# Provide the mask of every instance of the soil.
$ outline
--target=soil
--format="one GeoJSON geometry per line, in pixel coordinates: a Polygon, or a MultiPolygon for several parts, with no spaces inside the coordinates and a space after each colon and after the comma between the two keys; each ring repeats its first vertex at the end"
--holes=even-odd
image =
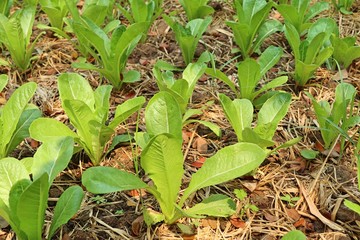
{"type": "MultiPolygon", "coordinates": [[[[245,239],[274,240],[295,229],[303,231],[309,239],[360,239],[360,216],[345,207],[342,200],[347,199],[359,203],[360,197],[356,176],[357,165],[352,144],[346,142],[343,154],[332,151],[321,151],[321,137],[311,103],[305,92],[310,92],[316,99],[333,101],[339,73],[325,68],[319,68],[312,80],[302,89],[298,89],[291,78],[287,84],[278,89],[292,93],[293,99],[289,112],[278,127],[274,139],[278,144],[297,137],[302,137],[301,142],[289,148],[280,150],[266,159],[259,169],[252,174],[220,185],[199,190],[188,203],[190,205],[199,202],[210,193],[220,193],[228,195],[236,201],[237,214],[229,218],[181,219],[177,222],[190,226],[192,234],[185,234],[175,225],[167,225],[162,223],[149,227],[145,224],[142,215],[142,208],[150,208],[155,211],[160,211],[154,197],[147,193],[134,191],[115,193],[97,196],[87,192],[79,212],[66,224],[60,228],[54,239],[245,239]],[[323,152],[313,160],[306,160],[300,154],[301,149],[311,149],[323,152]],[[315,215],[313,210],[318,210],[326,219],[341,226],[343,231],[334,230],[315,215]],[[241,201],[232,193],[236,189],[244,189],[249,195],[241,201]],[[287,194],[300,199],[289,203],[280,199],[287,194]],[[252,210],[248,205],[255,205],[259,210],[252,210]]],[[[39,85],[33,101],[42,111],[44,115],[69,124],[68,119],[61,106],[57,89],[57,77],[63,72],[77,72],[86,77],[94,88],[107,81],[94,72],[74,69],[70,65],[81,55],[69,41],[58,38],[50,32],[41,38],[35,49],[38,57],[32,64],[31,69],[22,73],[13,68],[1,67],[0,72],[10,75],[10,83],[1,96],[7,99],[18,86],[25,82],[32,81],[39,85]]],[[[213,122],[222,128],[222,137],[216,137],[208,128],[195,124],[187,125],[184,129],[184,153],[186,153],[184,187],[188,184],[190,175],[200,167],[202,162],[223,147],[237,143],[236,136],[226,118],[217,98],[218,93],[224,93],[231,97],[235,96],[224,83],[205,75],[199,80],[189,107],[197,109],[212,101],[197,119],[213,122]]],[[[127,65],[127,69],[136,69],[141,72],[141,82],[126,85],[120,90],[112,91],[111,102],[112,115],[117,105],[134,96],[145,96],[148,100],[158,91],[152,69],[157,60],[161,59],[179,67],[184,67],[181,53],[171,30],[160,17],[154,23],[149,31],[146,42],[138,45],[132,54],[127,65]]],[[[235,14],[231,5],[225,1],[209,1],[216,10],[212,23],[200,42],[196,54],[197,58],[204,50],[208,50],[216,55],[216,65],[223,70],[226,75],[236,77],[237,55],[231,52],[235,46],[231,31],[224,23],[235,14]]],[[[70,164],[55,181],[50,191],[49,208],[47,212],[46,226],[50,222],[55,201],[67,187],[74,185],[81,185],[81,173],[92,165],[84,153],[75,154],[70,164]]],[[[321,16],[334,18],[339,24],[340,36],[357,36],[357,43],[360,44],[360,1],[355,1],[352,15],[342,15],[332,9],[321,16]]],[[[140,151],[136,151],[133,144],[120,145],[105,158],[101,165],[114,167],[134,172],[134,162],[138,159],[140,151]]],[[[294,64],[290,49],[283,34],[277,33],[264,43],[264,47],[273,44],[284,48],[285,54],[279,63],[266,75],[270,79],[282,72],[292,72],[294,64]]],[[[24,141],[12,155],[20,159],[34,154],[39,144],[29,138],[24,141]]],[[[360,89],[360,60],[358,59],[345,72],[347,77],[343,80],[360,89]]],[[[135,132],[137,115],[135,115],[117,129],[117,133],[135,132]]],[[[177,0],[165,0],[165,13],[178,10],[180,18],[186,19],[177,0]]],[[[0,221],[0,239],[15,239],[13,232],[0,221]]],[[[351,138],[358,140],[358,125],[349,131],[351,138]]],[[[141,111],[139,129],[145,130],[144,115],[141,111]]],[[[46,15],[40,12],[36,23],[46,21],[46,15]]],[[[279,14],[273,9],[269,17],[279,18],[279,14]]],[[[40,31],[35,26],[34,36],[40,31]]],[[[359,103],[359,96],[356,96],[356,107],[359,103]]]]}

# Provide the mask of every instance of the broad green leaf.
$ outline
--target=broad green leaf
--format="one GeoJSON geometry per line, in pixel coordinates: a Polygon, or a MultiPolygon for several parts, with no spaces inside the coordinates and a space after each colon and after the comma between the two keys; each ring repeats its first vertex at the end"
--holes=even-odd
{"type": "Polygon", "coordinates": [[[29,185],[21,195],[18,202],[16,214],[20,221],[20,227],[26,234],[29,239],[42,239],[42,231],[44,223],[45,212],[47,205],[49,186],[48,177],[46,173],[29,185]]]}
{"type": "Polygon", "coordinates": [[[141,96],[142,97],[136,97],[128,100],[122,104],[117,106],[115,113],[115,116],[113,120],[109,125],[110,128],[115,129],[119,124],[125,120],[142,107],[145,102],[145,98],[141,96]]]}
{"type": "Polygon", "coordinates": [[[314,150],[308,149],[304,149],[300,151],[301,156],[305,158],[306,159],[311,160],[316,158],[319,153],[319,152],[314,150]]]}
{"type": "Polygon", "coordinates": [[[235,213],[236,207],[234,201],[230,198],[224,195],[220,194],[216,194],[210,196],[204,200],[200,203],[197,204],[191,208],[184,210],[184,211],[187,215],[199,218],[200,217],[208,216],[221,217],[226,217],[230,216],[235,213]]]}
{"type": "Polygon", "coordinates": [[[12,187],[14,185],[19,181],[23,179],[29,179],[29,175],[28,172],[23,164],[18,160],[14,158],[4,158],[0,160],[0,177],[2,180],[0,183],[0,198],[6,206],[9,206],[9,194],[12,187]]]}
{"type": "Polygon", "coordinates": [[[161,199],[158,199],[163,213],[166,219],[170,219],[174,215],[175,211],[174,203],[176,202],[180,188],[182,177],[184,172],[183,165],[183,157],[181,149],[181,142],[179,139],[168,134],[161,134],[154,137],[148,144],[146,148],[142,151],[141,158],[141,165],[147,175],[152,179],[157,190],[160,194],[161,199]]]}
{"type": "Polygon", "coordinates": [[[309,8],[307,13],[305,14],[304,18],[304,22],[308,22],[309,21],[314,17],[320,13],[324,11],[329,9],[330,6],[328,2],[320,1],[322,2],[316,2],[309,8]]]}
{"type": "Polygon", "coordinates": [[[165,92],[160,92],[153,96],[149,102],[146,108],[145,114],[146,118],[146,127],[149,134],[153,136],[163,133],[168,133],[172,135],[178,139],[182,139],[182,116],[181,111],[177,102],[169,93],[165,92]]]}
{"type": "Polygon", "coordinates": [[[26,108],[30,99],[31,99],[35,92],[37,86],[35,82],[31,82],[23,85],[16,90],[5,105],[2,110],[1,118],[2,120],[2,128],[3,134],[1,142],[1,149],[0,154],[3,158],[7,153],[8,144],[11,144],[11,139],[16,131],[17,126],[23,112],[26,108]]]}
{"type": "Polygon", "coordinates": [[[232,91],[236,94],[238,95],[237,92],[238,92],[235,86],[235,85],[224,73],[217,69],[207,68],[205,71],[205,73],[211,76],[219,79],[229,86],[232,91]]]}
{"type": "Polygon", "coordinates": [[[255,144],[249,143],[237,143],[237,144],[226,147],[220,150],[213,156],[207,159],[201,168],[194,174],[188,187],[184,192],[179,205],[182,206],[188,197],[197,190],[205,187],[222,183],[239,177],[255,169],[264,161],[266,154],[264,150],[255,144]]]}
{"type": "Polygon", "coordinates": [[[254,96],[257,96],[262,93],[270,89],[275,89],[273,88],[279,87],[286,83],[288,79],[288,77],[286,76],[280,76],[282,77],[278,77],[265,84],[263,87],[254,93],[254,96]]]}
{"type": "Polygon", "coordinates": [[[294,57],[300,61],[301,59],[300,51],[299,51],[301,40],[300,41],[300,36],[298,32],[295,27],[291,24],[287,22],[285,22],[285,35],[291,48],[294,53],[294,57]]]}
{"type": "Polygon", "coordinates": [[[277,11],[278,11],[288,24],[289,24],[293,25],[298,33],[299,34],[303,33],[302,32],[302,21],[301,21],[303,16],[300,16],[298,9],[291,5],[287,4],[281,4],[276,6],[277,11]]]}
{"type": "Polygon", "coordinates": [[[33,163],[32,168],[33,179],[35,180],[43,176],[44,173],[47,173],[49,182],[49,186],[60,172],[64,170],[67,166],[72,156],[73,152],[73,148],[74,142],[71,137],[60,137],[58,138],[54,138],[49,141],[44,142],[38,149],[35,154],[33,163]]]}
{"type": "Polygon", "coordinates": [[[72,218],[77,212],[80,208],[80,206],[85,194],[80,186],[71,186],[63,192],[58,201],[55,207],[54,212],[53,219],[50,228],[49,232],[48,239],[51,239],[57,229],[62,225],[68,222],[70,218],[72,218]]]}
{"type": "Polygon", "coordinates": [[[161,213],[156,212],[150,209],[145,209],[144,207],[143,212],[143,214],[144,220],[148,227],[149,226],[150,226],[157,223],[164,221],[165,219],[164,215],[161,213]]]}
{"type": "Polygon", "coordinates": [[[248,58],[241,62],[238,66],[238,75],[241,98],[245,98],[250,100],[251,102],[253,99],[253,93],[257,84],[260,80],[261,79],[260,70],[260,66],[254,59],[248,58]]]}
{"type": "Polygon", "coordinates": [[[97,166],[99,167],[92,167],[88,169],[83,173],[82,178],[82,183],[86,188],[90,192],[96,194],[102,194],[120,191],[130,190],[137,189],[143,189],[148,188],[148,185],[141,181],[141,179],[135,175],[131,173],[111,167],[97,166]]]}
{"type": "Polygon", "coordinates": [[[61,122],[51,118],[39,118],[35,120],[34,120],[29,129],[30,133],[30,136],[34,139],[38,141],[44,142],[49,141],[55,137],[59,137],[68,136],[76,139],[79,137],[74,132],[69,129],[66,125],[61,122]]]}
{"type": "Polygon", "coordinates": [[[299,230],[294,230],[292,231],[291,231],[284,235],[281,239],[282,240],[305,240],[307,239],[305,234],[299,230]]]}
{"type": "Polygon", "coordinates": [[[123,80],[121,80],[125,83],[133,83],[139,81],[140,81],[140,72],[139,72],[135,70],[129,70],[131,71],[123,72],[123,80]]]}
{"type": "Polygon", "coordinates": [[[332,34],[336,34],[338,37],[339,33],[338,27],[336,21],[332,18],[319,18],[310,28],[307,35],[307,39],[310,43],[318,34],[323,33],[325,33],[324,37],[324,42],[327,42],[332,34]]]}
{"type": "Polygon", "coordinates": [[[233,101],[230,100],[230,98],[223,94],[219,94],[221,104],[224,110],[225,114],[227,118],[234,130],[237,136],[239,142],[243,140],[243,136],[242,132],[246,127],[250,127],[253,119],[253,112],[254,110],[252,105],[250,101],[246,99],[236,99],[233,101]]]}
{"type": "Polygon", "coordinates": [[[313,75],[316,70],[319,66],[315,64],[305,64],[304,62],[295,59],[295,68],[294,79],[299,86],[304,86],[307,82],[313,75]]]}
{"type": "Polygon", "coordinates": [[[257,125],[254,129],[255,132],[258,133],[261,138],[269,140],[272,140],[274,134],[276,130],[278,124],[283,118],[287,113],[289,106],[291,102],[291,94],[287,93],[278,93],[267,100],[263,105],[258,114],[258,118],[257,125]]]}
{"type": "Polygon", "coordinates": [[[19,121],[17,125],[16,130],[13,134],[8,146],[6,152],[9,153],[15,149],[25,138],[29,136],[29,128],[32,122],[36,119],[40,117],[42,113],[41,112],[38,108],[33,105],[29,105],[23,112],[20,117],[19,121]]]}
{"type": "Polygon", "coordinates": [[[62,73],[58,79],[58,85],[60,97],[63,105],[65,100],[79,100],[85,103],[92,110],[94,110],[95,100],[93,91],[88,81],[78,74],[76,73],[62,73]]]}
{"type": "Polygon", "coordinates": [[[242,137],[243,135],[242,142],[254,143],[264,149],[276,145],[274,144],[276,143],[271,140],[265,139],[259,134],[249,127],[246,127],[242,132],[242,137]]]}
{"type": "Polygon", "coordinates": [[[257,61],[260,66],[260,77],[264,76],[266,72],[272,68],[280,59],[283,53],[283,52],[282,48],[273,46],[269,46],[260,56],[257,61]]]}
{"type": "Polygon", "coordinates": [[[262,43],[272,34],[276,32],[279,32],[283,30],[283,26],[279,21],[275,20],[267,20],[269,21],[265,21],[259,28],[255,42],[254,41],[253,46],[252,48],[254,52],[258,51],[262,43]]]}
{"type": "Polygon", "coordinates": [[[109,101],[112,88],[112,86],[106,85],[102,85],[97,88],[94,92],[95,106],[95,112],[97,115],[97,121],[102,124],[105,125],[105,124],[108,119],[108,117],[110,105],[109,101]]]}
{"type": "Polygon", "coordinates": [[[187,91],[185,95],[182,95],[184,99],[188,102],[193,93],[196,83],[201,76],[205,73],[206,65],[202,63],[195,63],[193,64],[189,64],[185,69],[182,76],[188,83],[188,87],[187,91]]]}

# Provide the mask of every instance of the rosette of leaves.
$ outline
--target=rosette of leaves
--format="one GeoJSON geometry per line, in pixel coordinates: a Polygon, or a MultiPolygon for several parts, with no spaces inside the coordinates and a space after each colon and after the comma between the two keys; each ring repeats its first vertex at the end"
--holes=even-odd
{"type": "Polygon", "coordinates": [[[267,20],[270,10],[273,6],[273,2],[264,0],[235,0],[235,6],[237,15],[235,17],[237,21],[227,21],[226,24],[232,29],[234,36],[234,40],[238,47],[243,59],[249,58],[254,52],[258,51],[261,45],[266,38],[272,34],[278,31],[282,31],[283,27],[279,21],[275,20],[267,20]]]}
{"type": "Polygon", "coordinates": [[[69,118],[71,124],[75,127],[76,131],[75,133],[64,124],[54,119],[46,118],[41,118],[34,121],[30,128],[31,137],[39,141],[44,142],[55,136],[68,136],[72,137],[79,147],[83,149],[94,165],[99,165],[104,156],[114,148],[124,138],[120,137],[114,137],[112,144],[108,149],[107,147],[115,132],[116,127],[130,116],[141,108],[145,101],[145,97],[138,97],[128,100],[116,108],[115,117],[108,123],[109,110],[110,106],[109,102],[110,94],[112,87],[107,85],[99,86],[94,92],[88,81],[79,75],[74,73],[67,73],[61,75],[58,80],[58,85],[62,106],[69,118]]]}

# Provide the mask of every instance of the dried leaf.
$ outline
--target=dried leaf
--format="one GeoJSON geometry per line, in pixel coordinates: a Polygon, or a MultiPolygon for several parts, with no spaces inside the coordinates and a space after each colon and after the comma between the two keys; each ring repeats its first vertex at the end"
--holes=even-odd
{"type": "Polygon", "coordinates": [[[230,218],[230,221],[233,226],[238,228],[242,228],[242,229],[246,227],[246,222],[245,222],[239,218],[230,218]]]}
{"type": "Polygon", "coordinates": [[[193,147],[197,149],[197,150],[200,154],[204,154],[207,153],[208,149],[208,145],[206,140],[204,138],[200,137],[199,137],[194,141],[193,146],[193,147]]]}
{"type": "Polygon", "coordinates": [[[143,216],[139,216],[139,217],[135,219],[132,223],[132,228],[131,226],[132,232],[135,236],[139,236],[141,229],[144,223],[144,219],[143,216]]]}
{"type": "Polygon", "coordinates": [[[206,159],[205,157],[201,157],[199,158],[194,162],[191,164],[192,167],[201,168],[202,166],[206,160],[206,159]]]}
{"type": "Polygon", "coordinates": [[[285,208],[287,214],[291,219],[295,221],[299,220],[300,216],[301,217],[297,210],[295,209],[291,209],[285,208]]]}
{"type": "Polygon", "coordinates": [[[203,219],[202,222],[202,226],[205,227],[209,227],[213,229],[216,229],[217,227],[217,220],[213,219],[203,219]]]}

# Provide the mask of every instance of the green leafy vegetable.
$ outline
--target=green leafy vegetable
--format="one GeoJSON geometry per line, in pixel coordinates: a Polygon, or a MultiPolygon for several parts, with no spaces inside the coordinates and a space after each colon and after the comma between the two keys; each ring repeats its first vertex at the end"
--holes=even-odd
{"type": "MultiPolygon", "coordinates": [[[[0,161],[0,177],[8,180],[0,182],[0,214],[10,225],[12,229],[17,235],[17,239],[24,240],[32,239],[37,240],[43,239],[43,232],[45,213],[47,207],[48,193],[53,180],[68,164],[72,156],[73,140],[68,137],[63,138],[55,138],[39,147],[32,162],[31,173],[34,173],[33,180],[30,179],[28,171],[23,164],[23,162],[13,158],[5,158],[0,161]]],[[[65,191],[60,198],[55,208],[54,217],[47,239],[51,239],[56,230],[63,224],[65,224],[78,210],[84,196],[82,189],[78,186],[72,186],[65,191]]]]}
{"type": "Polygon", "coordinates": [[[273,5],[272,1],[268,2],[265,0],[236,0],[235,4],[237,16],[237,21],[229,21],[225,23],[232,29],[234,35],[234,39],[240,50],[243,59],[249,58],[252,54],[258,50],[265,39],[272,34],[278,31],[282,31],[282,24],[276,20],[266,20],[271,9],[273,5]]]}
{"type": "Polygon", "coordinates": [[[35,45],[39,38],[43,33],[42,32],[34,39],[32,43],[30,42],[31,38],[33,25],[35,16],[36,8],[35,6],[27,6],[13,13],[9,18],[4,15],[0,13],[0,43],[3,43],[6,48],[10,53],[12,60],[16,66],[18,68],[23,71],[27,70],[31,62],[35,57],[32,56],[35,45]]]}
{"type": "Polygon", "coordinates": [[[322,12],[329,9],[329,3],[321,1],[317,2],[310,7],[310,0],[291,0],[291,4],[282,4],[276,5],[276,8],[286,21],[287,22],[294,26],[300,36],[304,34],[311,26],[313,23],[311,22],[312,18],[313,18],[322,12]]]}
{"type": "Polygon", "coordinates": [[[41,9],[46,13],[49,19],[50,23],[52,27],[57,28],[61,30],[63,29],[64,22],[63,19],[68,13],[69,12],[66,4],[66,1],[62,0],[39,0],[40,6],[41,4],[41,9]]]}
{"type": "Polygon", "coordinates": [[[355,97],[357,92],[354,86],[350,84],[346,83],[341,83],[336,87],[335,94],[335,100],[331,106],[327,101],[323,101],[317,102],[308,92],[307,94],[311,99],[315,113],[320,129],[321,135],[324,141],[324,148],[328,150],[337,138],[340,133],[342,135],[341,148],[342,150],[344,146],[344,141],[347,134],[348,129],[360,123],[360,116],[355,115],[352,111],[354,105],[355,97]],[[350,113],[347,113],[347,108],[350,107],[350,113]]]}
{"type": "MultiPolygon", "coordinates": [[[[29,136],[29,126],[35,119],[40,117],[41,113],[39,109],[35,106],[31,104],[28,104],[29,101],[33,96],[36,90],[37,85],[32,82],[31,83],[27,83],[18,88],[11,96],[9,100],[1,110],[0,121],[0,158],[3,158],[9,155],[17,146],[25,138],[29,136]]],[[[6,75],[0,75],[0,90],[2,90],[6,85],[8,79],[7,79],[6,75]]]]}
{"type": "Polygon", "coordinates": [[[352,12],[350,10],[354,2],[354,0],[331,0],[331,1],[336,9],[342,13],[345,14],[352,14],[352,12]]]}
{"type": "Polygon", "coordinates": [[[163,15],[163,17],[166,22],[171,28],[175,34],[175,38],[179,45],[183,56],[184,61],[186,65],[190,64],[193,60],[196,48],[200,39],[205,32],[210,23],[211,23],[212,19],[211,17],[207,17],[204,19],[195,19],[190,21],[184,26],[179,23],[175,20],[170,17],[163,15]]]}
{"type": "Polygon", "coordinates": [[[180,5],[181,4],[185,11],[188,21],[189,21],[200,18],[204,18],[214,12],[214,9],[211,7],[207,5],[207,4],[209,0],[196,0],[198,1],[190,0],[179,0],[180,5]]]}
{"type": "Polygon", "coordinates": [[[76,128],[76,134],[63,124],[53,119],[41,118],[34,122],[30,128],[31,137],[43,142],[55,136],[67,136],[72,137],[77,144],[82,147],[91,160],[94,165],[98,165],[103,158],[107,153],[106,146],[114,133],[115,128],[135,112],[139,110],[146,100],[142,97],[138,97],[128,100],[116,108],[114,119],[107,125],[109,110],[109,100],[112,87],[106,85],[98,87],[94,92],[86,79],[75,73],[67,73],[60,76],[58,80],[58,85],[63,108],[70,119],[71,124],[76,128]]]}
{"type": "Polygon", "coordinates": [[[333,54],[333,58],[342,66],[340,67],[346,68],[350,66],[350,65],[355,59],[360,58],[360,46],[355,46],[356,41],[356,37],[349,37],[341,38],[334,34],[332,34],[330,38],[331,43],[334,49],[333,54]]]}

